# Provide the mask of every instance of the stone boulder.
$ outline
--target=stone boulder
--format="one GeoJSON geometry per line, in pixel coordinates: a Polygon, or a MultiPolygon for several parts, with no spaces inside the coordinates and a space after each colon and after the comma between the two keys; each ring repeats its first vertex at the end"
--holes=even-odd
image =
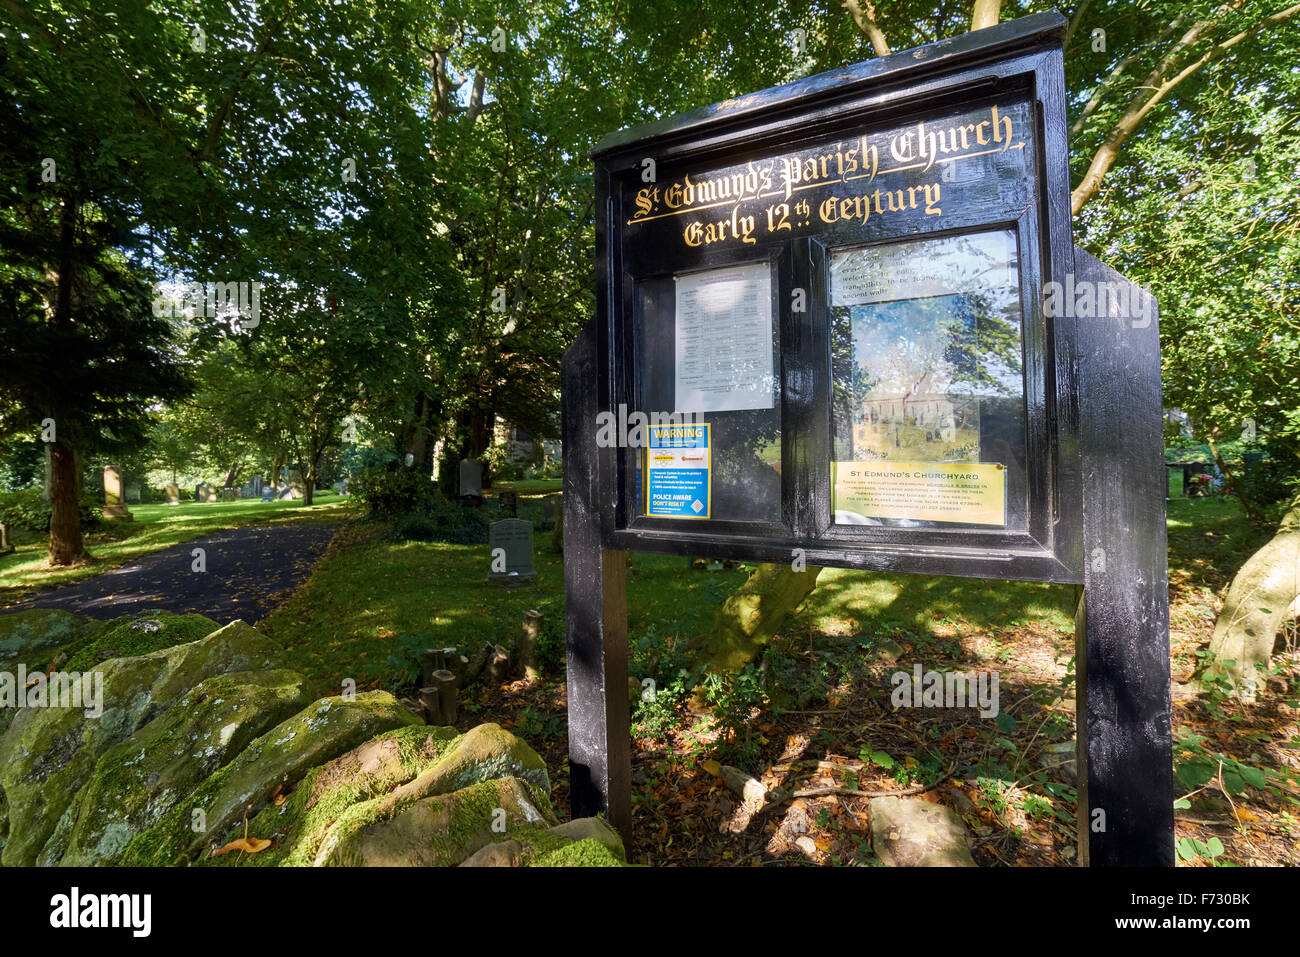
{"type": "Polygon", "coordinates": [[[80,790],[89,780],[100,757],[113,746],[129,738],[207,676],[272,668],[279,664],[280,648],[241,621],[236,621],[201,640],[134,657],[108,660],[94,670],[102,673],[102,714],[89,719],[82,708],[20,709],[0,741],[0,783],[8,806],[8,833],[0,861],[5,866],[32,865],[80,790]]]}
{"type": "Polygon", "coordinates": [[[971,855],[966,829],[957,813],[948,807],[913,798],[889,797],[872,798],[870,805],[872,845],[880,859],[888,866],[976,866],[971,855]]]}
{"type": "Polygon", "coordinates": [[[57,615],[30,616],[0,634],[0,647],[21,656],[97,659],[116,646],[146,648],[148,652],[99,662],[87,672],[103,683],[91,707],[23,707],[0,738],[0,864],[14,865],[393,866],[624,866],[625,854],[620,837],[598,818],[560,824],[550,802],[550,778],[544,762],[526,742],[492,723],[461,732],[452,727],[428,727],[386,691],[311,699],[304,676],[282,667],[282,649],[239,620],[187,643],[165,645],[211,623],[197,616],[127,619],[94,627],[57,615]],[[258,838],[251,850],[242,837],[258,838]]]}
{"type": "Polygon", "coordinates": [[[74,866],[113,863],[136,835],[152,826],[161,816],[248,745],[252,739],[312,701],[303,676],[283,668],[255,672],[236,672],[204,679],[160,715],[128,739],[108,749],[99,760],[90,779],[60,821],[59,828],[43,850],[37,862],[74,866]],[[62,833],[67,833],[66,850],[57,858],[63,846],[62,833]]]}

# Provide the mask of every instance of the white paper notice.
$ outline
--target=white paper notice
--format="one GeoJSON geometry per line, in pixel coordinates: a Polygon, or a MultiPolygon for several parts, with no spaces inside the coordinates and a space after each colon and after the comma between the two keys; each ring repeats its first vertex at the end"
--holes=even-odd
{"type": "Polygon", "coordinates": [[[675,412],[706,412],[773,408],[774,402],[773,351],[773,326],[770,267],[767,262],[712,270],[676,277],[676,321],[675,412]]]}

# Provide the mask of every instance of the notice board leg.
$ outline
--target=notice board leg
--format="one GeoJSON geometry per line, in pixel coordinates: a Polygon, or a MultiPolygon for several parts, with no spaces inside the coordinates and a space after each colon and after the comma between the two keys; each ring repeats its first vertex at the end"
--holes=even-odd
{"type": "Polygon", "coordinates": [[[597,339],[594,323],[590,322],[566,353],[563,365],[563,412],[564,466],[563,533],[571,815],[575,818],[602,814],[630,845],[630,793],[631,766],[627,666],[626,553],[602,548],[595,422],[599,397],[596,391],[597,339]]]}
{"type": "Polygon", "coordinates": [[[1154,300],[1144,291],[1081,250],[1076,250],[1076,281],[1128,287],[1129,316],[1104,315],[1079,321],[1079,394],[1089,397],[1080,407],[1085,565],[1085,587],[1076,617],[1080,864],[1095,866],[1172,866],[1174,862],[1173,801],[1168,595],[1159,344],[1154,300]]]}

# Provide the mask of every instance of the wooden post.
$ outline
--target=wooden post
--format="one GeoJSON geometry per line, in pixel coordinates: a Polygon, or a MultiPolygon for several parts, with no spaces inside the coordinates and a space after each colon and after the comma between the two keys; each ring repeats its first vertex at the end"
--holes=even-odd
{"type": "Polygon", "coordinates": [[[1130,316],[1076,319],[1080,405],[1080,436],[1085,583],[1076,618],[1079,864],[1091,866],[1174,866],[1173,774],[1163,436],[1158,325],[1154,300],[1148,294],[1082,250],[1075,249],[1075,281],[1129,286],[1129,300],[1142,296],[1148,310],[1129,309],[1130,316]]]}
{"type": "Polygon", "coordinates": [[[534,609],[524,613],[518,648],[518,660],[526,678],[530,681],[535,681],[539,676],[539,671],[537,663],[537,649],[540,638],[541,625],[544,618],[541,612],[534,609]]]}
{"type": "Polygon", "coordinates": [[[564,481],[562,518],[565,592],[567,692],[568,696],[571,812],[574,819],[603,813],[628,844],[631,840],[631,767],[627,667],[626,582],[625,553],[601,547],[601,509],[612,501],[613,490],[599,488],[595,418],[600,409],[598,387],[600,366],[605,357],[599,353],[598,320],[589,321],[563,358],[563,403],[564,481]]]}

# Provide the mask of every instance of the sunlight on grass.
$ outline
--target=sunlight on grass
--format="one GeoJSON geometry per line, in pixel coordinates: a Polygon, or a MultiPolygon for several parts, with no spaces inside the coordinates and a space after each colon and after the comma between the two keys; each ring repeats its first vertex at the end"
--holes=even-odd
{"type": "Polygon", "coordinates": [[[46,537],[27,535],[12,554],[0,557],[0,607],[16,602],[43,588],[82,580],[128,561],[219,530],[258,524],[337,522],[353,512],[350,499],[331,494],[318,496],[310,508],[297,501],[262,502],[257,500],[217,503],[184,503],[178,506],[156,505],[131,505],[134,522],[107,521],[88,533],[85,539],[92,561],[75,567],[51,569],[47,561],[46,537]]]}

